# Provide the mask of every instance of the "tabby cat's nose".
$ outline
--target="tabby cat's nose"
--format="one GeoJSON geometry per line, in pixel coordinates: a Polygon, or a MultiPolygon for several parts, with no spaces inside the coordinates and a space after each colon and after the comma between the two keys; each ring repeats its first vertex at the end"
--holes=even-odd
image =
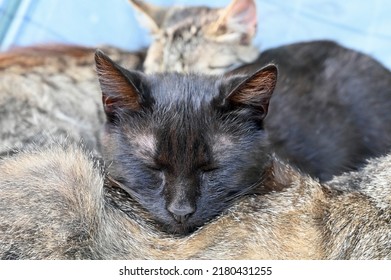
{"type": "Polygon", "coordinates": [[[173,216],[176,221],[180,223],[185,223],[189,216],[195,212],[195,208],[189,205],[186,205],[178,206],[174,204],[170,204],[172,205],[169,205],[168,210],[173,216]]]}

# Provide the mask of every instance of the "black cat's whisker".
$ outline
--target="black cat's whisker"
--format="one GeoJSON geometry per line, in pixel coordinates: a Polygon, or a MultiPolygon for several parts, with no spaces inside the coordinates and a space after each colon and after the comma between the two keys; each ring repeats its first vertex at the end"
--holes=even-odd
{"type": "Polygon", "coordinates": [[[251,185],[236,192],[232,195],[225,198],[225,202],[228,203],[234,204],[240,198],[247,195],[258,194],[262,194],[268,191],[264,190],[263,191],[261,187],[264,180],[265,180],[263,176],[259,179],[259,180],[251,185]]]}

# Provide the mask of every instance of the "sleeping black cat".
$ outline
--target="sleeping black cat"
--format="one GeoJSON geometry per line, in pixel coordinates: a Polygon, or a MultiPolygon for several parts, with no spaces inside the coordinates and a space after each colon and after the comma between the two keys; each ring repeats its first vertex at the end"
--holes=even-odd
{"type": "Polygon", "coordinates": [[[224,211],[239,197],[250,193],[268,191],[258,187],[262,184],[262,171],[270,161],[270,154],[265,133],[263,129],[263,120],[268,110],[268,104],[276,82],[277,70],[275,66],[269,65],[249,77],[236,75],[228,77],[185,75],[173,73],[146,75],[140,72],[128,71],[116,64],[98,50],[96,54],[96,64],[102,91],[102,98],[107,119],[102,138],[103,154],[108,167],[109,177],[125,190],[153,215],[166,231],[180,234],[190,232],[224,211]]]}

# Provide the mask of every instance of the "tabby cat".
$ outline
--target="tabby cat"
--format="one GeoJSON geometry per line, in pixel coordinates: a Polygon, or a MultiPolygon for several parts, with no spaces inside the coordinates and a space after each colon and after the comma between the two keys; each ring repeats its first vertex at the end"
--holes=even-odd
{"type": "Polygon", "coordinates": [[[256,33],[257,16],[255,2],[251,0],[232,0],[231,4],[225,8],[213,8],[202,6],[196,6],[184,7],[180,6],[166,7],[155,6],[139,0],[129,0],[133,7],[143,15],[144,23],[153,35],[153,40],[148,49],[143,66],[146,73],[171,71],[184,72],[198,72],[212,74],[221,74],[231,69],[253,61],[259,56],[259,50],[251,42],[256,33]]]}

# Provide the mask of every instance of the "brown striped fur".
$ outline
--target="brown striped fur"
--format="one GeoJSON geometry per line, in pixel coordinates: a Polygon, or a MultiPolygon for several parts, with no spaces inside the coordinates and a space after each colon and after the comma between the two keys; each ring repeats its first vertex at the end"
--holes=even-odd
{"type": "Polygon", "coordinates": [[[275,159],[268,183],[283,185],[284,190],[263,195],[247,196],[224,213],[191,235],[184,237],[176,237],[165,234],[156,229],[146,213],[120,189],[105,181],[101,166],[87,153],[77,145],[55,144],[45,148],[32,149],[0,161],[0,255],[2,259],[378,259],[391,258],[391,243],[390,175],[391,160],[390,156],[371,161],[367,167],[358,172],[334,179],[335,183],[342,181],[343,186],[354,183],[362,186],[357,191],[333,190],[295,171],[284,164],[275,159]],[[384,170],[376,174],[373,170],[384,170]]]}
{"type": "MultiPolygon", "coordinates": [[[[21,48],[0,54],[0,156],[9,154],[30,143],[46,143],[54,135],[73,139],[77,141],[83,141],[92,150],[99,152],[99,130],[105,119],[101,102],[101,96],[94,65],[94,50],[89,48],[75,46],[53,45],[21,48]]],[[[112,53],[115,60],[121,61],[133,69],[140,67],[144,54],[140,52],[129,53],[112,47],[103,47],[107,51],[112,53]]]]}

